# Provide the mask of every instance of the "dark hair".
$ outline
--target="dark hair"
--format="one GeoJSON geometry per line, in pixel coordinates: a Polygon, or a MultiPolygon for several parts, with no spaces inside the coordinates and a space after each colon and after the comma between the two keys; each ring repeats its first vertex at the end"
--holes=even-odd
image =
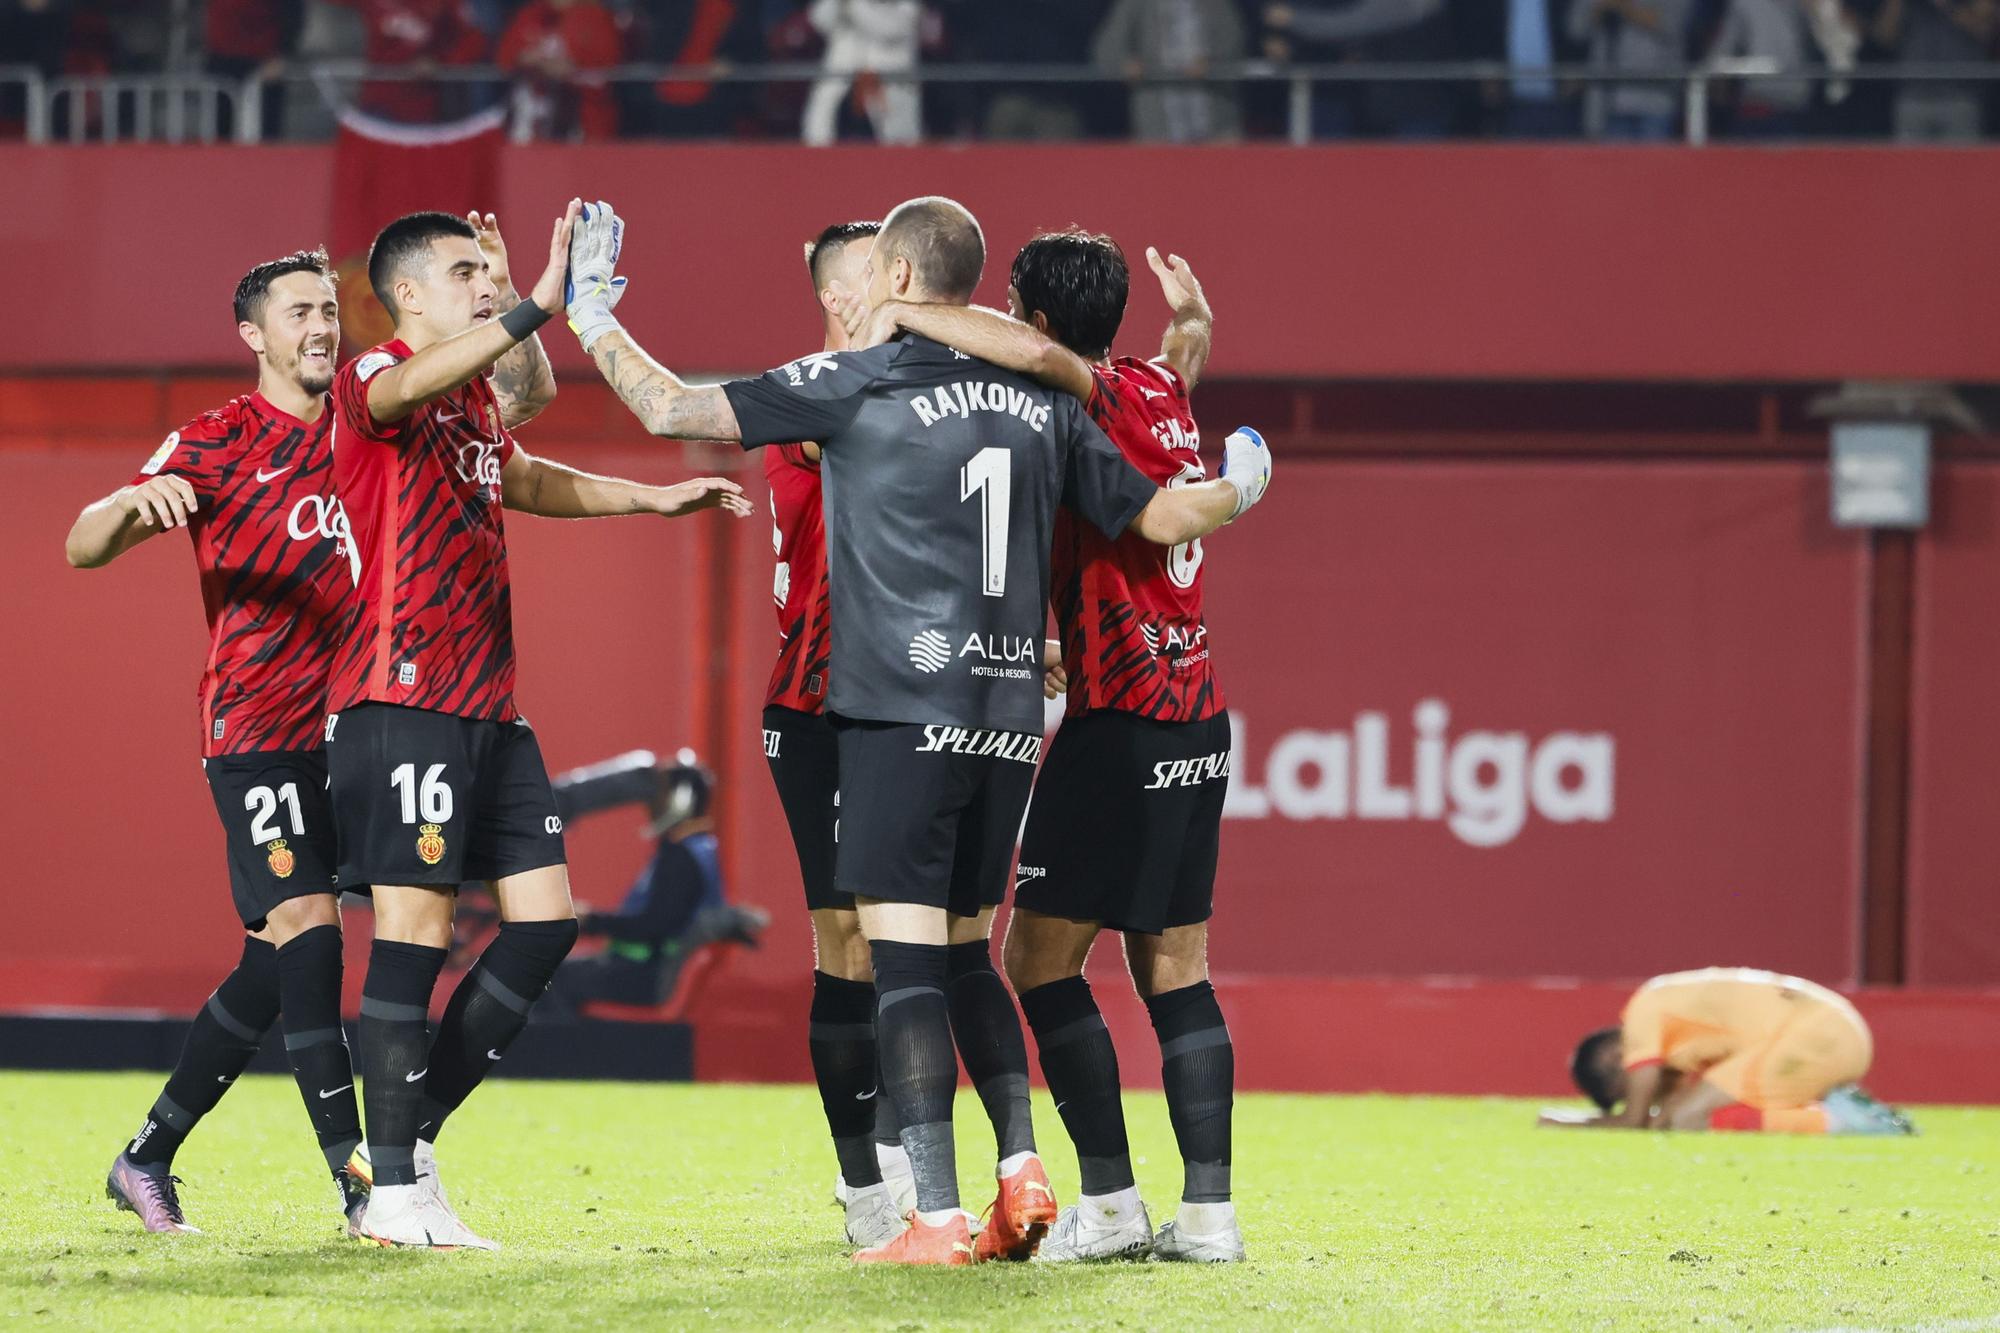
{"type": "Polygon", "coordinates": [[[908,200],[892,211],[882,225],[877,244],[888,257],[900,256],[910,262],[917,279],[930,294],[948,300],[969,300],[978,283],[985,263],[985,244],[982,230],[973,215],[956,201],[938,195],[908,200]]]}
{"type": "Polygon", "coordinates": [[[449,236],[477,240],[477,232],[465,218],[441,211],[423,211],[402,216],[384,227],[371,245],[368,261],[369,283],[376,297],[394,320],[398,314],[393,289],[395,281],[411,264],[427,262],[432,241],[449,236]]]}
{"type": "Polygon", "coordinates": [[[257,265],[242,277],[235,289],[233,304],[235,317],[238,322],[260,323],[272,283],[279,278],[294,273],[311,273],[330,280],[333,270],[326,249],[322,246],[310,251],[302,250],[257,265]]]}
{"type": "Polygon", "coordinates": [[[1124,253],[1112,237],[1075,228],[1039,234],[1024,246],[1014,259],[1009,280],[1019,295],[1024,319],[1039,311],[1047,318],[1050,335],[1077,354],[1093,360],[1107,354],[1122,322],[1129,292],[1129,268],[1124,253]]]}
{"type": "Polygon", "coordinates": [[[804,257],[816,292],[823,285],[822,260],[830,261],[854,241],[875,236],[881,231],[881,223],[874,221],[852,221],[829,225],[804,246],[804,257]]]}
{"type": "Polygon", "coordinates": [[[1572,1080],[1583,1093],[1604,1112],[1610,1112],[1620,1099],[1617,1076],[1621,1073],[1615,1056],[1621,1037],[1621,1028],[1608,1027],[1591,1032],[1579,1042],[1571,1058],[1570,1069],[1572,1080]]]}

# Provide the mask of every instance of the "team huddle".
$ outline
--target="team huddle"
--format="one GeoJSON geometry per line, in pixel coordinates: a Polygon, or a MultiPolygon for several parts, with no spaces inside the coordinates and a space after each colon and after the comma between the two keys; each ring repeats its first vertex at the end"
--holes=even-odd
{"type": "Polygon", "coordinates": [[[259,360],[259,388],[171,434],[132,483],[84,510],[68,539],[72,564],[100,566],[165,528],[189,529],[213,643],[200,691],[204,766],[228,840],[232,892],[246,932],[241,958],[196,1018],[178,1066],[108,1178],[107,1192],[154,1231],[186,1231],[172,1157],[276,1024],[353,1236],[400,1247],[494,1248],[456,1217],[438,1175],[438,1135],[519,1033],[577,936],[558,814],[536,736],[516,709],[504,509],[570,518],[751,510],[738,485],[712,476],[665,487],[590,475],[525,453],[513,438],[556,394],[538,328],[559,314],[650,434],[764,446],[777,535],[780,649],[764,713],[764,747],[796,844],[817,951],[808,1040],[839,1167],[838,1194],[856,1261],[955,1265],[989,1259],[1242,1258],[1229,1180],[1233,1055],[1205,962],[1229,736],[1201,619],[1201,541],[1262,497],[1271,459],[1254,431],[1230,436],[1221,477],[1205,480],[1188,399],[1209,354],[1210,311],[1188,266],[1147,253],[1174,314],[1156,361],[1109,358],[1130,285],[1123,255],[1109,239],[1071,231],[1035,238],[1013,262],[1009,316],[968,306],[986,259],[978,222],[953,201],[926,197],[873,222],[831,226],[806,250],[826,348],[753,379],[694,388],[651,360],[616,321],[624,224],[608,205],[571,202],[524,299],[492,215],[412,214],[385,227],[369,254],[369,278],[397,336],[337,367],[338,311],[324,253],[304,252],[253,268],[236,290],[238,331],[259,360]],[[1155,1233],[1133,1182],[1112,1043],[1081,973],[1096,933],[1117,929],[1156,1031],[1186,1182],[1178,1213],[1155,1233]],[[1004,961],[1081,1164],[1081,1201],[1060,1211],[1035,1147],[1021,1018],[991,959],[990,924],[1012,877],[1017,832],[1021,864],[1004,961]],[[961,1058],[995,1130],[997,1191],[984,1223],[960,1207],[951,1112],[961,1058]],[[449,944],[457,886],[490,882],[502,923],[430,1032],[427,1013],[449,944]],[[376,928],[360,1008],[361,1106],[341,1017],[340,890],[371,894],[376,928]],[[1068,713],[1042,765],[1043,693],[1065,689],[1068,713]]]}

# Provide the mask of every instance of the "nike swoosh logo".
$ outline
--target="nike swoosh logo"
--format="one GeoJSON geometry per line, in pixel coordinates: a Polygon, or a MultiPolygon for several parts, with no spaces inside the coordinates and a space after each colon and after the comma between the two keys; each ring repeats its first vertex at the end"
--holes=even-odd
{"type": "Polygon", "coordinates": [[[233,1083],[235,1076],[217,1076],[217,1082],[225,1085],[233,1083]]]}
{"type": "Polygon", "coordinates": [[[1142,388],[1141,391],[1147,399],[1156,399],[1169,396],[1166,393],[1142,388]]]}
{"type": "Polygon", "coordinates": [[[427,1068],[405,1075],[405,1079],[406,1083],[413,1083],[423,1078],[429,1072],[427,1068]]]}
{"type": "Polygon", "coordinates": [[[488,1060],[497,1061],[502,1058],[501,1053],[491,1047],[487,1053],[488,1060]]]}
{"type": "Polygon", "coordinates": [[[259,484],[267,483],[292,471],[295,465],[269,471],[260,468],[256,474],[256,479],[259,484]]]}
{"type": "Polygon", "coordinates": [[[860,1101],[866,1101],[874,1098],[879,1090],[878,1088],[862,1094],[855,1094],[855,1100],[860,1101]]]}
{"type": "Polygon", "coordinates": [[[329,1090],[321,1090],[318,1094],[319,1099],[325,1100],[345,1093],[349,1093],[353,1091],[352,1085],[346,1085],[329,1090]]]}

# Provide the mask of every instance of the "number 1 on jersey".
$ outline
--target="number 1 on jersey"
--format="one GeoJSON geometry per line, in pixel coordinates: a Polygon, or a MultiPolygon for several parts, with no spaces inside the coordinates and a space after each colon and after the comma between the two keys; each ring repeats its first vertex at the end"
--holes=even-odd
{"type": "Polygon", "coordinates": [[[977,494],[981,497],[982,559],[982,590],[985,596],[1002,597],[1006,592],[1011,492],[1011,457],[1008,449],[989,447],[981,450],[961,468],[961,503],[977,494]]]}

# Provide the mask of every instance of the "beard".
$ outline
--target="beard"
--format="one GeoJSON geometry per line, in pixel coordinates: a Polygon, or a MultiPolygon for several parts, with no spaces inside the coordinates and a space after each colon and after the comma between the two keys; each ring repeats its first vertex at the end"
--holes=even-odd
{"type": "Polygon", "coordinates": [[[333,355],[329,355],[324,363],[308,361],[302,351],[294,354],[283,370],[304,391],[313,395],[320,395],[329,391],[334,378],[333,355]]]}

